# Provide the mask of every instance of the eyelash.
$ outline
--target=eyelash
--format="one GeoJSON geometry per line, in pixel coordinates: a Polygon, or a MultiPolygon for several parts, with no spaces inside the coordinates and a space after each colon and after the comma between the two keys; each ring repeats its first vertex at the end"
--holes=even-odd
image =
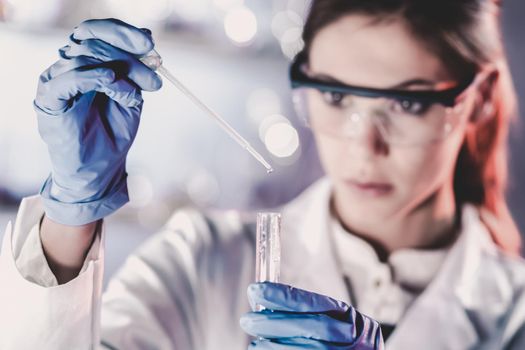
{"type": "MultiPolygon", "coordinates": [[[[397,112],[407,113],[416,116],[422,116],[430,108],[430,104],[424,102],[405,100],[393,100],[391,108],[395,112],[397,107],[397,112]]],[[[342,107],[342,103],[344,99],[347,95],[340,92],[327,91],[322,93],[325,103],[333,107],[342,107]]]]}
{"type": "Polygon", "coordinates": [[[402,100],[398,99],[393,101],[391,108],[393,109],[397,108],[401,108],[401,111],[396,111],[399,112],[408,113],[415,116],[421,116],[426,113],[432,104],[425,102],[406,100],[402,100]]]}
{"type": "MultiPolygon", "coordinates": [[[[390,109],[394,112],[403,113],[407,113],[411,115],[420,117],[424,115],[428,110],[431,106],[431,103],[418,101],[398,99],[393,99],[390,109]]],[[[329,105],[333,107],[340,108],[342,107],[342,103],[347,95],[340,92],[336,92],[326,91],[322,93],[323,100],[329,105]]]]}

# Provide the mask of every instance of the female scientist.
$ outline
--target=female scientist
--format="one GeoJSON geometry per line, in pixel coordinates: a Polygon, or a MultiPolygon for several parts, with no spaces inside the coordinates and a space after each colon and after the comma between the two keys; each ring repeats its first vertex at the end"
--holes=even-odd
{"type": "Polygon", "coordinates": [[[500,37],[499,4],[493,0],[314,0],[303,31],[304,49],[291,64],[290,75],[296,101],[315,137],[326,176],[280,210],[283,216],[283,284],[269,283],[250,284],[254,275],[254,223],[239,213],[177,211],[159,233],[129,257],[102,297],[104,234],[102,219],[127,203],[125,158],[137,132],[143,102],[140,92],[160,89],[161,79],[136,58],[154,48],[150,32],[113,19],[85,21],[73,30],[69,44],[59,50],[61,58],[41,75],[35,103],[40,133],[48,147],[53,169],[39,196],[23,200],[14,228],[7,227],[0,263],[0,350],[43,349],[231,349],[383,349],[383,340],[388,350],[425,349],[525,349],[525,263],[518,257],[520,238],[504,199],[507,129],[514,106],[514,94],[500,37]],[[264,305],[265,311],[250,312],[250,305],[264,305]]]}

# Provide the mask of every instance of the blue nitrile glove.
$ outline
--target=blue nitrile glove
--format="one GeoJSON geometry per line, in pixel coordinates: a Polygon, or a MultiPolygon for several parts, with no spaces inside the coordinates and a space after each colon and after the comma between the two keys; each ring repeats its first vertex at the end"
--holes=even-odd
{"type": "Polygon", "coordinates": [[[291,287],[287,285],[276,283],[265,282],[252,284],[248,288],[248,297],[251,306],[260,305],[266,309],[259,312],[249,312],[241,317],[240,324],[245,332],[259,338],[251,343],[249,349],[283,349],[291,350],[296,349],[343,350],[378,350],[384,348],[382,336],[379,323],[359,313],[351,306],[326,296],[291,287]]]}
{"type": "Polygon", "coordinates": [[[154,46],[150,30],[140,29],[115,19],[85,21],[75,28],[70,38],[70,43],[59,50],[61,59],[41,74],[34,104],[37,114],[40,135],[47,145],[52,165],[51,175],[43,185],[41,192],[47,216],[57,222],[69,225],[80,225],[95,221],[114,212],[128,201],[125,164],[128,151],[136,135],[143,103],[141,90],[151,91],[158,90],[162,84],[160,77],[136,58],[152,50],[154,46]]]}

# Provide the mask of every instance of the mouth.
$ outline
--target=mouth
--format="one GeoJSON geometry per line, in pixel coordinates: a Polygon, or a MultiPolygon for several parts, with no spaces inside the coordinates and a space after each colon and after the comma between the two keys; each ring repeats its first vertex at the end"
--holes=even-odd
{"type": "Polygon", "coordinates": [[[349,179],[344,181],[347,186],[356,193],[370,197],[378,197],[385,196],[393,192],[393,187],[391,184],[379,182],[366,182],[353,180],[349,179]]]}

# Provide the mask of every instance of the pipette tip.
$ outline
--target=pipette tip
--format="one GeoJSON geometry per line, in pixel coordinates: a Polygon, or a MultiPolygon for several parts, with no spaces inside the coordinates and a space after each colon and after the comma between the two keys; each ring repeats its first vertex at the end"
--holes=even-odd
{"type": "Polygon", "coordinates": [[[269,174],[273,172],[274,170],[272,166],[253,148],[250,144],[246,143],[245,148],[256,160],[266,168],[267,174],[269,174]]]}
{"type": "Polygon", "coordinates": [[[153,50],[154,54],[150,57],[152,61],[157,59],[150,68],[155,69],[172,83],[210,117],[216,121],[236,142],[244,148],[258,161],[265,167],[268,174],[272,173],[274,170],[268,162],[239,134],[224,119],[205,104],[190,91],[180,82],[162,65],[162,61],[159,54],[153,50]]]}

